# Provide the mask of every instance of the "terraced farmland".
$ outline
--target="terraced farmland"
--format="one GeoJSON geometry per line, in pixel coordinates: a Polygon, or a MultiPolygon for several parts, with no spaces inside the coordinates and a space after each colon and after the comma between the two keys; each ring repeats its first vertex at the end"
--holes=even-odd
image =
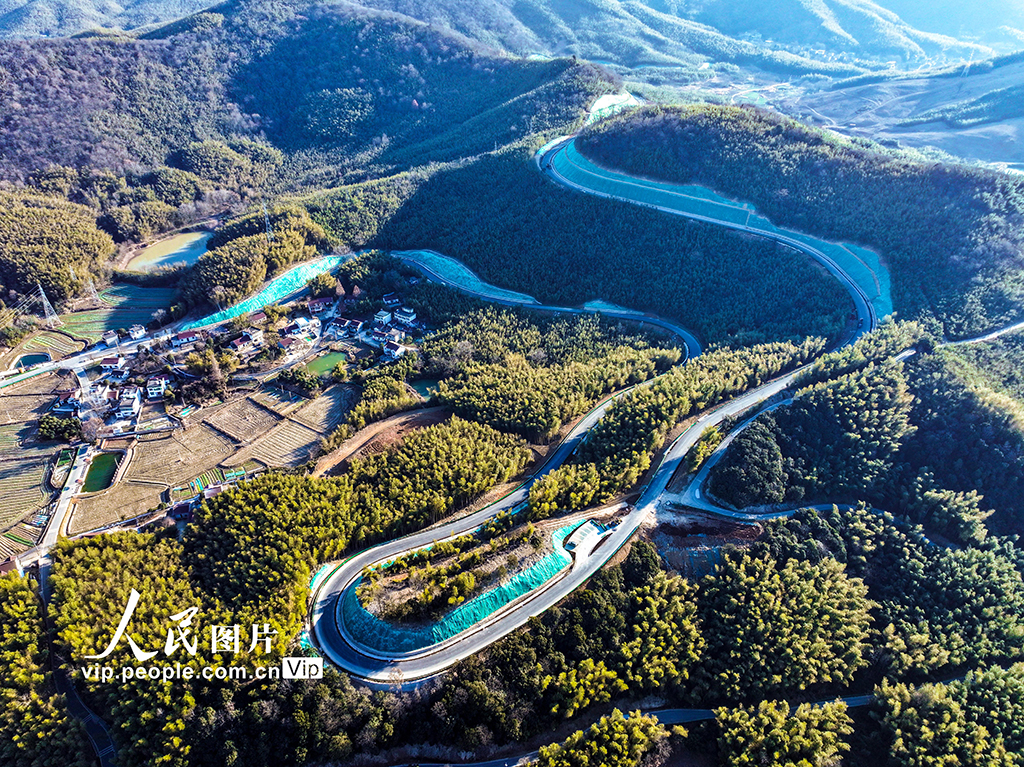
{"type": "Polygon", "coordinates": [[[133,449],[133,455],[122,479],[113,487],[92,497],[79,500],[70,527],[70,532],[74,534],[139,515],[158,505],[165,490],[186,484],[191,480],[213,470],[236,449],[230,440],[205,424],[199,424],[186,430],[140,437],[133,449]]]}
{"type": "Polygon", "coordinates": [[[61,359],[82,350],[85,345],[82,341],[72,339],[63,334],[49,331],[42,331],[23,344],[21,348],[21,352],[44,352],[49,354],[52,360],[61,359]]]}
{"type": "Polygon", "coordinates": [[[221,409],[210,417],[206,419],[206,423],[223,432],[240,443],[250,442],[268,431],[281,420],[280,416],[253,401],[248,398],[244,398],[229,406],[221,409]]]}
{"type": "Polygon", "coordinates": [[[292,467],[300,465],[311,458],[320,441],[322,434],[302,424],[289,420],[274,429],[253,448],[251,458],[273,467],[292,467]]]}
{"type": "Polygon", "coordinates": [[[174,290],[169,288],[145,288],[129,285],[116,285],[99,295],[109,307],[78,312],[61,316],[65,332],[92,343],[98,341],[106,330],[130,327],[134,324],[146,324],[152,321],[154,312],[168,307],[173,299],[174,290]]]}
{"type": "Polygon", "coordinates": [[[141,438],[135,447],[133,457],[125,478],[141,479],[159,483],[166,487],[178,485],[216,466],[235,451],[230,440],[205,424],[200,424],[181,431],[141,438]]]}
{"type": "Polygon", "coordinates": [[[34,423],[40,419],[49,409],[54,401],[54,395],[50,394],[42,395],[20,395],[10,396],[6,395],[0,397],[0,424],[10,425],[29,422],[34,423]]]}
{"type": "Polygon", "coordinates": [[[342,420],[354,404],[356,397],[356,391],[351,387],[339,384],[330,388],[299,411],[292,417],[324,435],[333,430],[342,420]]]}
{"type": "Polygon", "coordinates": [[[49,458],[49,454],[22,460],[9,460],[0,462],[0,528],[5,528],[46,505],[51,494],[44,490],[45,473],[49,458]]]}
{"type": "Polygon", "coordinates": [[[253,400],[283,416],[295,411],[308,401],[305,398],[268,385],[251,395],[253,400]]]}

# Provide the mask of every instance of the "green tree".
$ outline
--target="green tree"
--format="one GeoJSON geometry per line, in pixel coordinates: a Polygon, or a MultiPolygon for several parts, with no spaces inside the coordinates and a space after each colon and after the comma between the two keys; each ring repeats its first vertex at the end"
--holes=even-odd
{"type": "Polygon", "coordinates": [[[814,564],[792,560],[780,567],[769,557],[757,558],[744,554],[728,557],[715,573],[701,583],[698,612],[707,647],[702,657],[698,685],[713,699],[740,699],[789,693],[823,683],[849,683],[857,669],[867,664],[866,655],[871,617],[866,585],[860,579],[848,577],[842,564],[830,558],[814,564]]]}
{"type": "Polygon", "coordinates": [[[774,767],[836,767],[842,763],[842,753],[851,749],[844,738],[853,732],[852,721],[846,712],[846,704],[838,701],[818,707],[803,703],[792,711],[786,701],[762,701],[755,708],[717,709],[715,713],[719,731],[717,743],[721,767],[753,767],[757,765],[770,765],[774,767]]]}
{"type": "Polygon", "coordinates": [[[604,717],[588,729],[579,731],[569,736],[563,743],[546,746],[540,749],[538,767],[638,767],[646,753],[668,734],[654,716],[642,716],[638,710],[627,718],[616,708],[611,715],[604,717]]]}
{"type": "Polygon", "coordinates": [[[915,689],[902,684],[891,685],[884,681],[876,690],[874,716],[880,727],[879,736],[890,767],[1012,767],[1019,762],[1008,752],[1001,737],[992,735],[985,727],[968,721],[963,708],[951,695],[948,687],[940,684],[929,684],[915,689]]]}

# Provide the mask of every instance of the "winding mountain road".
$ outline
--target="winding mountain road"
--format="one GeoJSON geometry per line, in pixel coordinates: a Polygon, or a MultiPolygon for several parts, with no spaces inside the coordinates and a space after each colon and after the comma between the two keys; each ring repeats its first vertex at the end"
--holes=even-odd
{"type": "MultiPolygon", "coordinates": [[[[564,463],[622,392],[594,408],[579,421],[537,474],[500,500],[482,510],[438,528],[423,531],[368,549],[341,563],[317,585],[311,597],[310,635],[324,657],[371,687],[409,687],[439,674],[460,660],[473,655],[556,604],[586,582],[631,538],[643,521],[651,515],[683,459],[706,428],[746,410],[786,389],[802,369],[798,369],[737,397],[703,415],[667,448],[659,465],[642,490],[639,500],[594,549],[574,559],[572,566],[541,587],[511,603],[488,618],[448,640],[416,651],[385,653],[369,648],[355,640],[345,628],[341,596],[357,582],[364,569],[443,539],[471,532],[497,513],[521,507],[528,498],[530,488],[536,479],[564,463]]],[[[642,187],[642,182],[626,179],[623,196],[613,195],[570,182],[553,169],[552,154],[564,150],[573,139],[569,136],[548,146],[538,156],[538,167],[559,183],[582,192],[638,204],[782,242],[814,258],[841,282],[851,295],[860,322],[846,343],[877,326],[878,320],[867,296],[833,259],[802,242],[731,223],[648,204],[624,195],[633,185],[642,187]]],[[[667,321],[645,316],[643,320],[670,330],[684,338],[690,358],[700,353],[700,343],[687,330],[667,321]]],[[[534,309],[581,314],[585,309],[543,306],[524,300],[496,299],[480,292],[474,295],[506,305],[524,305],[534,309]]],[[[462,290],[466,290],[406,254],[399,254],[425,271],[430,277],[462,290]]],[[[636,314],[622,313],[623,318],[637,320],[636,314]]]]}

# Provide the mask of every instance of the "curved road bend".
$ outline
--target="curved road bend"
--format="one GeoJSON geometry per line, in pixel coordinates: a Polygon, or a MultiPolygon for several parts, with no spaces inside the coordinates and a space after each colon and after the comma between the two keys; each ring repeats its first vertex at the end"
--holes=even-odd
{"type": "MultiPolygon", "coordinates": [[[[862,289],[830,256],[808,244],[785,235],[739,224],[641,201],[625,195],[615,195],[574,182],[559,173],[553,162],[555,156],[563,152],[575,140],[575,136],[566,136],[549,145],[537,159],[542,172],[561,186],[597,196],[638,205],[673,215],[713,224],[784,244],[811,257],[820,264],[843,285],[853,300],[863,330],[870,330],[876,327],[879,320],[869,299],[862,289]]],[[[654,188],[653,184],[638,178],[608,170],[601,176],[581,166],[576,166],[579,171],[603,180],[613,180],[625,189],[632,187],[640,190],[654,188]]],[[[688,196],[681,192],[675,193],[658,184],[659,192],[684,198],[688,196]]]]}
{"type": "MultiPolygon", "coordinates": [[[[410,683],[436,676],[458,661],[479,651],[526,623],[530,617],[541,614],[585,583],[620,548],[629,540],[640,525],[654,510],[688,451],[696,444],[705,428],[744,411],[787,388],[801,368],[736,397],[703,415],[670,445],[657,468],[644,487],[634,507],[605,538],[592,556],[575,560],[568,573],[520,599],[512,608],[503,610],[448,641],[414,653],[384,654],[367,649],[350,640],[342,625],[339,596],[358,578],[366,567],[428,545],[434,541],[469,532],[497,513],[518,506],[527,500],[532,479],[496,503],[460,520],[389,542],[362,552],[338,566],[316,589],[310,614],[312,635],[324,656],[350,674],[373,685],[388,686],[394,683],[397,670],[402,683],[410,683]]],[[[593,409],[577,424],[551,457],[538,477],[557,467],[569,457],[615,399],[625,394],[627,389],[593,409]]]]}
{"type": "MultiPolygon", "coordinates": [[[[613,309],[594,309],[565,307],[541,304],[535,299],[526,299],[500,298],[466,288],[435,271],[415,257],[415,251],[394,251],[392,254],[423,272],[432,280],[489,302],[511,307],[521,307],[539,311],[575,315],[596,314],[654,326],[666,330],[682,339],[686,350],[686,360],[692,359],[700,355],[702,351],[701,343],[693,333],[681,325],[655,316],[636,311],[617,311],[613,309]]],[[[445,257],[435,251],[428,251],[440,256],[445,257]]]]}
{"type": "MultiPolygon", "coordinates": [[[[427,648],[423,652],[385,656],[351,642],[340,625],[340,596],[361,574],[366,567],[395,557],[407,551],[423,548],[433,542],[472,531],[500,512],[518,507],[527,501],[530,487],[537,479],[560,465],[572,454],[614,401],[632,389],[627,389],[602,402],[583,417],[551,455],[539,473],[490,506],[453,522],[394,540],[363,551],[341,564],[321,582],[313,595],[310,613],[311,634],[323,655],[350,674],[367,682],[388,687],[393,681],[393,672],[399,669],[403,681],[411,682],[435,676],[459,660],[472,655],[542,612],[576,588],[597,569],[589,566],[592,558],[582,567],[575,563],[567,575],[521,599],[514,610],[500,612],[447,642],[427,648]]],[[[617,545],[625,543],[626,535],[617,545]]],[[[601,549],[607,550],[608,542],[601,549]]]]}
{"type": "MultiPolygon", "coordinates": [[[[397,682],[409,684],[436,676],[460,660],[475,654],[557,603],[588,580],[632,535],[654,508],[683,459],[705,428],[743,411],[789,387],[801,368],[748,392],[704,415],[671,444],[629,514],[607,535],[594,555],[574,561],[570,571],[450,640],[414,653],[378,653],[350,640],[342,624],[340,595],[352,585],[366,567],[428,545],[436,540],[469,532],[497,513],[518,506],[527,500],[531,480],[491,506],[447,525],[401,538],[361,552],[337,567],[318,587],[313,595],[310,613],[311,635],[324,656],[345,671],[373,686],[389,686],[397,682]]],[[[793,239],[652,205],[648,207],[745,231],[790,245],[821,262],[849,290],[861,321],[859,334],[874,329],[878,321],[866,296],[847,274],[827,255],[793,239]]],[[[565,462],[615,398],[611,398],[588,413],[552,455],[540,476],[565,462]]],[[[577,186],[554,173],[550,162],[551,152],[563,151],[572,137],[560,141],[539,158],[540,168],[567,186],[604,197],[642,203],[577,186]]],[[[581,313],[586,310],[539,306],[531,303],[499,300],[495,302],[581,313]]],[[[463,288],[428,269],[431,276],[457,288],[463,288]]],[[[405,259],[424,267],[406,254],[405,259]]],[[[686,331],[673,325],[673,332],[686,331]]]]}
{"type": "MultiPolygon", "coordinates": [[[[525,767],[539,758],[539,751],[533,751],[528,753],[497,758],[485,761],[473,762],[447,762],[443,763],[421,762],[397,764],[390,767],[450,767],[454,764],[458,767],[525,767]]],[[[709,709],[651,709],[639,708],[642,714],[656,717],[661,724],[670,726],[715,719],[715,712],[709,709]]],[[[851,709],[868,705],[874,697],[870,695],[848,697],[839,699],[851,709]]],[[[820,706],[835,702],[835,698],[827,700],[816,701],[811,705],[820,706]]]]}

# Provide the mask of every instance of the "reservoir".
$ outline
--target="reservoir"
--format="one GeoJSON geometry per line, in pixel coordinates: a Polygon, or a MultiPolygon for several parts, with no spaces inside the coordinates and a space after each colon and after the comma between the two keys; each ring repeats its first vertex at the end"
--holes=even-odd
{"type": "Polygon", "coordinates": [[[214,233],[207,231],[178,234],[142,249],[127,265],[128,269],[134,271],[151,271],[158,268],[182,263],[191,265],[202,255],[207,251],[207,243],[214,233]]]}

